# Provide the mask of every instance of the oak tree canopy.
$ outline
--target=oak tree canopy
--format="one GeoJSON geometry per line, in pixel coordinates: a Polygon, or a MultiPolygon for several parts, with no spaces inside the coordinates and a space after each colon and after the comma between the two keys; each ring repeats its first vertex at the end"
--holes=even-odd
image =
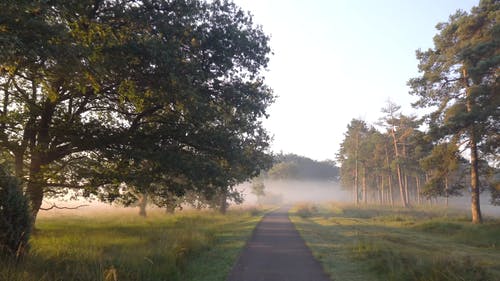
{"type": "Polygon", "coordinates": [[[111,201],[130,193],[123,192],[123,184],[139,192],[151,191],[159,194],[168,189],[180,194],[190,188],[209,194],[217,189],[224,189],[255,175],[271,164],[268,154],[269,138],[260,121],[267,116],[266,110],[274,98],[262,75],[267,66],[270,50],[267,36],[252,21],[252,17],[229,1],[123,0],[117,1],[95,0],[53,0],[49,1],[7,0],[0,3],[0,146],[15,163],[15,174],[23,180],[35,217],[44,197],[73,189],[84,195],[97,194],[103,199],[111,201]]]}

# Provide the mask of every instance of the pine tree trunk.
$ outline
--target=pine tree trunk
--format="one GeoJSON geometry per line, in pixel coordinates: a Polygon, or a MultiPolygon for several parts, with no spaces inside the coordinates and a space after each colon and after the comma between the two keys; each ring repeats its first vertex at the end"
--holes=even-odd
{"type": "MultiPolygon", "coordinates": [[[[409,186],[408,179],[407,171],[406,171],[402,173],[403,175],[403,185],[404,187],[406,204],[409,205],[410,205],[410,190],[409,186]]],[[[403,142],[403,147],[402,156],[405,160],[407,158],[406,143],[407,142],[403,142]]],[[[408,170],[406,169],[401,169],[404,170],[408,170]]],[[[403,165],[406,166],[406,165],[407,164],[403,165]]]]}
{"type": "MultiPolygon", "coordinates": [[[[482,219],[480,207],[480,198],[478,164],[478,153],[476,135],[476,130],[474,124],[471,124],[469,130],[469,140],[471,164],[471,204],[472,222],[476,224],[482,223],[482,219]]],[[[463,74],[463,78],[464,84],[466,91],[466,108],[468,113],[472,112],[473,98],[471,95],[470,86],[468,81],[469,77],[465,66],[462,70],[463,74]]]]}
{"type": "Polygon", "coordinates": [[[364,205],[367,205],[368,197],[367,191],[366,176],[366,169],[363,165],[363,170],[362,185],[363,197],[363,201],[364,205]]]}
{"type": "Polygon", "coordinates": [[[355,206],[358,206],[359,202],[358,189],[359,184],[358,183],[358,162],[356,158],[355,163],[355,170],[354,187],[354,196],[355,206]]]}
{"type": "Polygon", "coordinates": [[[403,207],[407,207],[407,203],[405,195],[404,187],[403,186],[402,173],[401,168],[399,163],[399,159],[400,157],[398,148],[397,144],[397,140],[395,134],[394,128],[392,128],[391,131],[392,136],[393,140],[394,150],[395,148],[396,163],[396,167],[398,179],[399,188],[400,192],[401,203],[403,207]]]}
{"type": "Polygon", "coordinates": [[[392,177],[389,173],[388,178],[388,182],[389,194],[389,198],[391,207],[394,207],[393,189],[392,182],[392,177]]]}
{"type": "Polygon", "coordinates": [[[398,163],[396,168],[397,170],[398,181],[400,194],[401,203],[403,207],[407,207],[406,199],[405,194],[405,193],[402,180],[401,170],[398,163]]]}
{"type": "Polygon", "coordinates": [[[470,140],[471,154],[471,202],[472,222],[476,224],[482,223],[482,217],[480,207],[480,195],[479,184],[478,161],[478,155],[477,146],[474,134],[472,131],[470,140]]]}
{"type": "Polygon", "coordinates": [[[385,143],[384,147],[385,147],[386,165],[389,170],[388,173],[388,181],[389,195],[389,199],[391,207],[394,207],[394,203],[392,189],[392,177],[389,164],[389,160],[387,144],[385,143]]]}
{"type": "Polygon", "coordinates": [[[410,192],[408,184],[408,177],[405,172],[403,177],[404,181],[404,183],[403,181],[404,186],[406,202],[407,205],[410,205],[410,192]]]}
{"type": "Polygon", "coordinates": [[[385,177],[381,176],[379,178],[381,194],[380,198],[381,200],[380,199],[380,203],[382,206],[385,202],[385,197],[384,182],[384,178],[385,177]]]}
{"type": "Polygon", "coordinates": [[[420,177],[417,175],[415,178],[416,182],[416,186],[417,198],[418,204],[420,205],[422,204],[422,200],[420,186],[420,177]]]}

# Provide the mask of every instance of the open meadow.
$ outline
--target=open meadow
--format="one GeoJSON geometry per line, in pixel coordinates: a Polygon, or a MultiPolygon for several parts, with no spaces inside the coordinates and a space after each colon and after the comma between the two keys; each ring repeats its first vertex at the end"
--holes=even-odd
{"type": "Polygon", "coordinates": [[[30,254],[18,264],[11,262],[4,263],[0,270],[0,281],[54,281],[58,280],[87,281],[122,281],[201,280],[205,281],[216,280],[224,280],[245,242],[265,211],[254,209],[234,209],[223,215],[213,211],[199,211],[191,210],[172,215],[168,215],[162,210],[149,211],[147,218],[138,217],[136,210],[97,212],[84,212],[80,214],[76,211],[70,214],[54,216],[41,216],[36,223],[37,232],[32,235],[30,254]]]}
{"type": "Polygon", "coordinates": [[[290,217],[315,256],[322,264],[325,270],[333,280],[357,280],[361,281],[372,280],[426,280],[430,281],[453,280],[500,280],[500,219],[486,218],[483,224],[475,225],[470,222],[470,214],[463,211],[451,210],[436,206],[433,210],[421,208],[394,208],[370,206],[356,208],[350,204],[329,203],[320,205],[298,204],[290,211],[290,217]]]}

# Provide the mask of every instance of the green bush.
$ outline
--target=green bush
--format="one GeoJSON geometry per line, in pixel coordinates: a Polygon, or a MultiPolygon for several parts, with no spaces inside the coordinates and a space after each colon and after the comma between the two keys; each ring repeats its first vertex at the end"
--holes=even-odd
{"type": "Polygon", "coordinates": [[[31,222],[28,202],[23,194],[17,179],[9,173],[7,169],[0,163],[0,256],[12,258],[12,257],[19,258],[28,250],[28,243],[31,226],[31,222]]]}

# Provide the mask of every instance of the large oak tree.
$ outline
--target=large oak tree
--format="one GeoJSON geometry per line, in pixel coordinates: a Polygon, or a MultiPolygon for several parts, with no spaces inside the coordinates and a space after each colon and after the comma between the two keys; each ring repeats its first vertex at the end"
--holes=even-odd
{"type": "Polygon", "coordinates": [[[166,186],[208,188],[215,186],[229,186],[253,175],[268,165],[266,153],[269,139],[258,120],[267,116],[266,108],[274,100],[271,91],[263,82],[262,71],[267,67],[269,51],[268,38],[249,16],[229,1],[123,0],[119,1],[91,0],[74,1],[60,0],[45,1],[7,0],[0,3],[0,146],[14,158],[17,176],[24,180],[35,218],[45,194],[54,194],[69,189],[83,190],[85,195],[96,193],[111,199],[121,194],[111,192],[125,183],[145,189],[152,187],[151,183],[163,181],[166,186]]]}

